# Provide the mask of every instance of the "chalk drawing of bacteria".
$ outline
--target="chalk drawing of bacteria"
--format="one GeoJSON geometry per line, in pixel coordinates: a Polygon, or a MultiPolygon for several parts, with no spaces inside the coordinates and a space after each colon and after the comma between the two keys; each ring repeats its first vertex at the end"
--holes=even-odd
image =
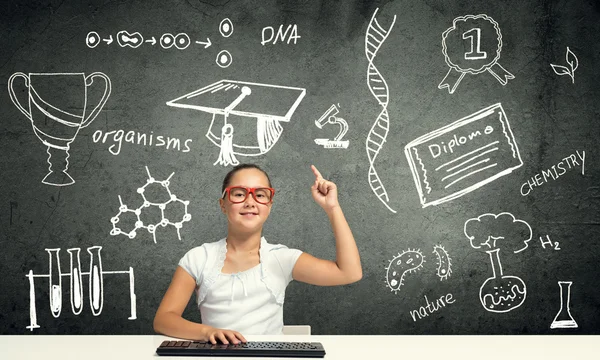
{"type": "Polygon", "coordinates": [[[390,262],[388,267],[386,269],[386,286],[390,288],[390,290],[396,293],[400,290],[401,286],[404,285],[404,280],[407,274],[415,272],[423,267],[424,257],[419,248],[414,250],[408,249],[394,257],[390,262]]]}
{"type": "Polygon", "coordinates": [[[436,274],[440,279],[440,281],[447,279],[451,275],[452,271],[452,260],[449,256],[448,252],[440,245],[435,245],[433,251],[437,258],[437,267],[436,274]]]}

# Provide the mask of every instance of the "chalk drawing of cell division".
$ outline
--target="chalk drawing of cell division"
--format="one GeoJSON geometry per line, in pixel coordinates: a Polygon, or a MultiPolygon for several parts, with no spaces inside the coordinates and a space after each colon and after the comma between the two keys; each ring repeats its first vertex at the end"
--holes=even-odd
{"type": "Polygon", "coordinates": [[[413,140],[405,146],[405,152],[417,189],[422,207],[433,206],[455,199],[475,190],[492,181],[512,172],[523,165],[517,145],[506,115],[500,103],[490,106],[413,140]]]}
{"type": "Polygon", "coordinates": [[[212,119],[206,137],[215,145],[220,148],[220,155],[213,165],[219,164],[224,166],[240,164],[236,156],[258,156],[267,153],[278,140],[283,130],[281,122],[289,122],[296,109],[306,94],[306,90],[302,88],[238,81],[222,80],[167,102],[168,106],[197,110],[212,114],[212,119]]]}
{"type": "Polygon", "coordinates": [[[409,249],[400,253],[391,260],[388,267],[386,269],[386,285],[392,292],[397,293],[404,284],[404,281],[407,275],[422,268],[425,261],[423,255],[419,249],[413,250],[409,249]]]}
{"type": "Polygon", "coordinates": [[[498,63],[502,47],[502,37],[498,23],[486,14],[462,16],[454,19],[452,27],[448,28],[442,35],[442,50],[447,64],[450,68],[445,77],[438,86],[439,89],[447,88],[450,94],[453,94],[466,74],[480,74],[487,71],[502,85],[506,85],[509,79],[514,79],[514,75],[509,72],[498,63]]]}
{"type": "Polygon", "coordinates": [[[185,33],[180,33],[175,35],[168,33],[164,33],[159,40],[159,45],[165,49],[168,49],[174,46],[179,50],[183,50],[187,48],[191,43],[190,37],[185,33]]]}
{"type": "Polygon", "coordinates": [[[70,259],[69,272],[63,274],[59,256],[60,248],[45,249],[49,257],[49,269],[47,274],[35,274],[31,269],[26,275],[29,285],[30,324],[27,329],[41,328],[37,322],[37,314],[35,298],[35,279],[48,279],[50,309],[54,318],[58,318],[62,310],[63,293],[62,280],[65,277],[69,278],[69,291],[72,314],[78,315],[82,312],[84,305],[84,286],[83,277],[87,275],[90,308],[94,316],[99,316],[102,312],[104,301],[104,275],[128,275],[130,304],[130,313],[129,320],[136,320],[136,296],[134,292],[134,273],[132,267],[124,271],[103,271],[101,255],[101,246],[94,246],[86,248],[90,258],[89,270],[82,273],[80,254],[81,248],[73,248],[67,249],[70,259]]]}
{"type": "Polygon", "coordinates": [[[217,54],[216,61],[217,65],[222,68],[226,68],[230,66],[232,62],[232,56],[230,52],[226,50],[222,50],[217,54]]]}
{"type": "Polygon", "coordinates": [[[370,91],[379,104],[381,110],[370,130],[365,144],[369,162],[368,181],[371,188],[377,197],[391,212],[396,213],[389,205],[389,196],[374,166],[375,160],[382,148],[386,140],[389,130],[389,116],[387,108],[389,100],[389,88],[384,78],[375,66],[373,62],[378,52],[391,31],[396,20],[396,15],[394,15],[392,22],[387,28],[382,27],[376,18],[378,7],[373,14],[368,26],[365,37],[365,54],[368,62],[367,71],[367,84],[370,91]]]}
{"type": "Polygon", "coordinates": [[[100,36],[97,32],[93,31],[92,31],[88,33],[86,37],[86,45],[91,48],[95,48],[102,40],[100,36]]]}
{"type": "Polygon", "coordinates": [[[144,42],[143,36],[138,32],[130,33],[125,30],[121,30],[123,31],[118,32],[116,37],[117,39],[117,43],[122,47],[127,47],[136,48],[143,44],[144,42]]]}
{"type": "Polygon", "coordinates": [[[148,178],[145,185],[137,189],[137,193],[141,195],[143,202],[138,208],[130,209],[122,200],[120,195],[118,195],[120,205],[118,214],[111,219],[113,228],[110,232],[111,236],[125,235],[132,239],[136,237],[138,229],[143,228],[153,235],[154,244],[156,242],[156,231],[159,226],[165,227],[168,225],[172,226],[176,229],[179,241],[181,238],[180,230],[184,223],[191,220],[191,215],[187,212],[189,201],[180,199],[170,191],[169,187],[171,178],[174,172],[165,180],[159,181],[152,177],[147,167],[146,168],[148,178]],[[151,206],[160,208],[161,220],[154,224],[145,224],[141,219],[142,212],[151,206]],[[158,202],[152,202],[148,200],[145,193],[148,186],[160,186],[166,193],[166,201],[158,202]],[[129,231],[125,231],[118,227],[122,215],[127,213],[133,213],[136,217],[134,228],[129,231]],[[181,220],[177,222],[173,222],[165,217],[165,209],[178,207],[183,207],[184,213],[181,220]]]}
{"type": "Polygon", "coordinates": [[[233,31],[233,24],[229,18],[225,18],[220,22],[219,26],[219,30],[220,34],[224,37],[229,37],[232,35],[233,31]]]}

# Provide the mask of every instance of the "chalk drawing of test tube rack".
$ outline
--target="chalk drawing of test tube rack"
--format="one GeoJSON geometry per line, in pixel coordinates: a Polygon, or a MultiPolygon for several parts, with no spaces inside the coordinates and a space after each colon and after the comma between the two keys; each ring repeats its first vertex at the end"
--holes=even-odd
{"type": "Polygon", "coordinates": [[[26,275],[29,281],[30,325],[25,328],[32,330],[40,327],[37,323],[37,316],[35,300],[35,278],[49,278],[49,300],[52,314],[56,319],[60,316],[62,309],[62,277],[69,277],[70,287],[70,301],[73,314],[78,315],[82,312],[84,299],[82,276],[88,276],[89,299],[91,310],[94,316],[100,315],[103,309],[104,295],[103,276],[111,274],[129,274],[130,312],[129,320],[136,320],[136,296],[134,292],[134,273],[132,267],[125,271],[103,271],[100,253],[102,246],[94,246],[86,248],[90,256],[90,266],[88,272],[81,272],[80,248],[74,248],[66,249],[70,257],[70,269],[69,273],[63,273],[60,265],[59,248],[45,249],[49,256],[49,274],[34,274],[31,269],[26,275]]]}
{"type": "Polygon", "coordinates": [[[226,80],[221,80],[173,100],[167,102],[168,106],[192,109],[214,114],[206,136],[211,142],[220,148],[219,158],[213,165],[219,164],[224,166],[240,164],[235,156],[257,156],[262,155],[269,151],[278,140],[283,130],[280,122],[289,122],[296,109],[306,94],[306,89],[302,88],[226,80]],[[256,120],[255,139],[245,139],[241,136],[234,136],[234,130],[233,121],[238,119],[248,124],[248,120],[256,120]]]}

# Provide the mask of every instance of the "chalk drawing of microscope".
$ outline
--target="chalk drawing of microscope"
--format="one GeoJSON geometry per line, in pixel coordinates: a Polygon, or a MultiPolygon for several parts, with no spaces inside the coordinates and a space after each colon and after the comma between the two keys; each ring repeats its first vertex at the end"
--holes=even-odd
{"type": "Polygon", "coordinates": [[[134,278],[133,267],[125,271],[103,271],[100,253],[102,246],[94,246],[86,248],[90,258],[89,272],[81,272],[80,248],[66,249],[70,257],[70,267],[68,273],[62,273],[60,263],[59,248],[51,249],[45,249],[49,256],[49,274],[34,274],[31,269],[25,276],[29,279],[30,325],[25,328],[32,330],[40,327],[37,323],[37,314],[36,310],[34,278],[49,278],[49,302],[53,317],[59,318],[62,308],[62,277],[69,277],[72,314],[79,315],[83,308],[84,294],[82,276],[88,276],[89,299],[91,310],[94,316],[98,316],[102,312],[104,296],[103,276],[107,274],[129,274],[130,312],[129,320],[136,320],[136,296],[134,292],[134,278]]]}
{"type": "Polygon", "coordinates": [[[341,128],[337,136],[333,140],[321,138],[318,138],[314,140],[317,145],[321,145],[325,148],[347,148],[349,144],[349,140],[341,140],[346,133],[348,129],[348,125],[346,121],[342,118],[336,116],[339,112],[338,107],[334,104],[317,120],[315,120],[315,125],[321,130],[325,124],[339,124],[341,128]]]}

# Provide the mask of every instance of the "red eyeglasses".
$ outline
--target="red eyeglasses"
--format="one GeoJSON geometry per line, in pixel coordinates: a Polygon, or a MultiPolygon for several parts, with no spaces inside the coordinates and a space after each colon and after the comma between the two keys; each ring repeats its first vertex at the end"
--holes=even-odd
{"type": "Polygon", "coordinates": [[[252,194],[254,199],[259,203],[265,205],[271,203],[275,192],[275,189],[267,187],[253,188],[244,187],[240,186],[230,186],[225,189],[222,195],[223,199],[227,193],[229,201],[235,204],[245,202],[249,194],[252,194]]]}

